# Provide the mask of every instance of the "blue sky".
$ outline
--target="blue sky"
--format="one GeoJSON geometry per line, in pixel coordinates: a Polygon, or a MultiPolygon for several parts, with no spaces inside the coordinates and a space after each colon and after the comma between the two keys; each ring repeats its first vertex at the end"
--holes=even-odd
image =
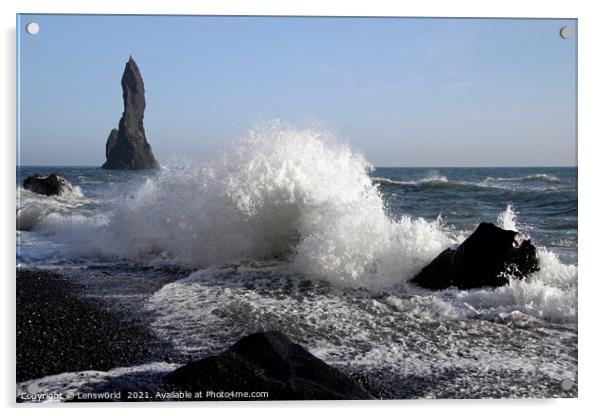
{"type": "Polygon", "coordinates": [[[576,20],[233,17],[22,15],[18,21],[20,118],[20,163],[40,165],[100,165],[105,161],[104,148],[109,131],[117,125],[123,109],[120,78],[130,53],[138,63],[145,81],[147,105],[145,129],[158,161],[165,163],[176,158],[205,158],[242,134],[255,123],[276,118],[301,125],[320,125],[335,132],[376,166],[555,166],[576,164],[576,20]],[[40,24],[40,32],[35,36],[26,35],[24,28],[30,20],[40,24]],[[559,36],[559,28],[570,25],[574,35],[566,41],[559,36]]]}

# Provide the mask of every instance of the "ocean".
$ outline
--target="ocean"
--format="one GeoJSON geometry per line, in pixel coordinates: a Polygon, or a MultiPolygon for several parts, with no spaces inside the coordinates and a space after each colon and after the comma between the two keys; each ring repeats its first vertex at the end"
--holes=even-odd
{"type": "Polygon", "coordinates": [[[358,151],[311,130],[283,130],[254,133],[208,163],[165,166],[157,171],[130,172],[66,166],[20,166],[17,170],[17,265],[22,268],[37,267],[53,269],[83,284],[90,296],[100,298],[148,326],[159,337],[174,345],[169,362],[150,362],[106,372],[62,374],[35,381],[38,387],[50,392],[68,385],[76,391],[128,374],[141,386],[180,363],[223,351],[243,335],[260,330],[280,330],[321,359],[383,392],[383,398],[572,397],[577,395],[577,167],[373,168],[358,151]],[[430,291],[413,286],[407,281],[444,249],[462,242],[483,221],[525,233],[538,249],[541,270],[525,279],[500,288],[430,291]],[[47,174],[55,172],[64,176],[76,187],[73,193],[49,198],[21,189],[23,178],[34,173],[47,174]],[[572,387],[563,389],[560,381],[569,379],[572,387]]]}

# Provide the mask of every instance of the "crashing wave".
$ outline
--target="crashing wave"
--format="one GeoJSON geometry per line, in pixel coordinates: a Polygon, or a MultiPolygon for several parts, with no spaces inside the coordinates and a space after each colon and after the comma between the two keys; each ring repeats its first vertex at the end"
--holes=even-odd
{"type": "Polygon", "coordinates": [[[287,258],[294,269],[306,275],[346,285],[382,286],[405,281],[431,258],[455,241],[442,231],[440,223],[406,216],[395,220],[389,217],[379,191],[367,175],[371,168],[362,155],[339,143],[331,134],[312,129],[297,129],[281,122],[272,122],[254,128],[219,159],[207,165],[162,171],[157,178],[149,178],[132,196],[116,205],[113,213],[93,220],[50,214],[41,226],[42,232],[55,234],[84,254],[135,259],[163,254],[180,262],[201,266],[217,265],[244,259],[287,258]]]}
{"type": "MultiPolygon", "coordinates": [[[[444,249],[457,243],[466,235],[445,230],[441,222],[406,216],[391,218],[379,190],[369,176],[371,167],[362,155],[339,143],[333,135],[316,129],[300,129],[281,122],[258,125],[219,158],[208,164],[163,170],[156,176],[150,177],[130,195],[115,202],[111,209],[94,216],[76,215],[57,212],[50,213],[35,229],[65,243],[72,255],[143,261],[162,259],[201,268],[241,263],[247,260],[284,262],[290,271],[315,280],[324,280],[340,286],[368,288],[374,290],[405,287],[407,281],[444,249]]],[[[550,259],[554,265],[541,272],[530,282],[554,288],[565,283],[543,281],[547,274],[560,276],[559,281],[576,281],[577,269],[550,259]]],[[[498,220],[504,228],[517,229],[516,215],[510,205],[498,220]]],[[[522,283],[504,291],[523,290],[522,283]]],[[[546,296],[540,292],[530,291],[535,296],[546,296]]],[[[568,292],[567,303],[575,297],[568,292]]]]}
{"type": "Polygon", "coordinates": [[[49,214],[56,213],[66,215],[92,202],[90,199],[86,198],[81,190],[79,186],[74,186],[72,190],[68,190],[60,195],[50,196],[40,195],[20,187],[17,190],[17,199],[18,203],[16,213],[17,230],[22,231],[30,231],[38,224],[42,222],[49,214]]]}

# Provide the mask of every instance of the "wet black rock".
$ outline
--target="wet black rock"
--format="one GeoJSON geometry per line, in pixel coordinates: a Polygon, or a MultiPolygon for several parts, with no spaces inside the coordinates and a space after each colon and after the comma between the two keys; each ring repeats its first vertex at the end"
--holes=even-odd
{"type": "Polygon", "coordinates": [[[123,91],[124,109],[122,116],[119,122],[119,128],[111,131],[106,144],[106,156],[107,160],[101,167],[107,169],[115,169],[136,170],[158,168],[159,165],[154,156],[150,145],[147,141],[143,124],[144,113],[146,105],[144,83],[137,64],[131,56],[125,67],[121,82],[123,91]]]}
{"type": "Polygon", "coordinates": [[[23,183],[23,188],[39,194],[50,196],[51,195],[62,195],[68,192],[73,192],[73,185],[63,177],[53,173],[53,174],[46,176],[38,174],[31,175],[26,178],[23,183]]]}
{"type": "MultiPolygon", "coordinates": [[[[180,388],[191,391],[236,392],[267,392],[269,397],[246,397],[230,398],[237,400],[342,400],[373,399],[372,395],[356,382],[311,354],[301,346],[293,342],[280,332],[253,333],[243,338],[223,353],[190,363],[167,375],[167,382],[180,388]]],[[[223,400],[228,398],[207,396],[204,400],[223,400]]]]}
{"type": "Polygon", "coordinates": [[[450,287],[456,287],[460,289],[469,289],[489,286],[496,287],[508,284],[511,278],[521,279],[533,272],[539,270],[536,248],[520,233],[502,229],[490,223],[481,223],[473,233],[461,244],[455,249],[448,248],[440,254],[416,275],[411,281],[419,286],[430,289],[442,289],[450,287]]]}

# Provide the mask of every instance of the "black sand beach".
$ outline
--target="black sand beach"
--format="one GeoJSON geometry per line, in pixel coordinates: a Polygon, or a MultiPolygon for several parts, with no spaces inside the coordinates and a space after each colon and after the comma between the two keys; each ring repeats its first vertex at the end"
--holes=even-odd
{"type": "Polygon", "coordinates": [[[81,287],[52,272],[33,269],[18,269],[16,284],[16,327],[17,331],[16,342],[16,376],[17,382],[59,373],[89,370],[105,370],[147,361],[161,356],[161,350],[166,347],[145,329],[130,322],[121,314],[110,310],[101,302],[84,297],[81,287]]]}

